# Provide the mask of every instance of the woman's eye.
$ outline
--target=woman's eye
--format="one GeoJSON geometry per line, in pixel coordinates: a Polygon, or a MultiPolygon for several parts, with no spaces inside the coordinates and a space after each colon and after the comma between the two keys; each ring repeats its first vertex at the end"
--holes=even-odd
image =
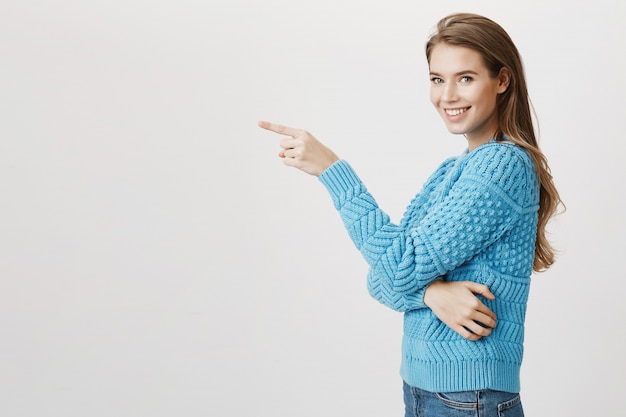
{"type": "Polygon", "coordinates": [[[473,80],[472,79],[472,78],[468,76],[463,76],[465,77],[461,77],[460,82],[463,83],[467,83],[473,80]]]}
{"type": "Polygon", "coordinates": [[[431,80],[432,83],[437,84],[443,83],[443,80],[441,78],[437,77],[432,77],[431,80]]]}

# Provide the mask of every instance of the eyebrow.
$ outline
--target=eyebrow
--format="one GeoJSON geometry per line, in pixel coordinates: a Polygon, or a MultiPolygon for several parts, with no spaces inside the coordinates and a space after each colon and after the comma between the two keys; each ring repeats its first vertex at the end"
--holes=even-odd
{"type": "MultiPolygon", "coordinates": [[[[471,70],[466,70],[458,72],[452,75],[457,76],[468,74],[478,75],[479,74],[475,71],[471,70]]],[[[442,75],[436,72],[430,71],[429,74],[432,75],[436,76],[440,76],[442,75]]]]}

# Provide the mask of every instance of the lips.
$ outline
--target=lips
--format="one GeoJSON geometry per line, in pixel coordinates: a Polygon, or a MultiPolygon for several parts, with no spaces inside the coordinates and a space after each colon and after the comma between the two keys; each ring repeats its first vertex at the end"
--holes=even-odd
{"type": "Polygon", "coordinates": [[[446,114],[450,116],[457,116],[467,111],[471,107],[466,107],[464,108],[459,108],[449,109],[445,109],[446,114]]]}
{"type": "Polygon", "coordinates": [[[450,109],[444,109],[444,110],[448,116],[457,116],[460,114],[462,114],[469,110],[469,107],[462,107],[464,108],[450,109]]]}

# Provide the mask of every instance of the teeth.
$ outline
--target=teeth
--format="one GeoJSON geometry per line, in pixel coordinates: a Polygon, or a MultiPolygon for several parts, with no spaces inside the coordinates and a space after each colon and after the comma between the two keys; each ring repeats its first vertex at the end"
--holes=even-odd
{"type": "Polygon", "coordinates": [[[463,113],[469,109],[467,108],[463,108],[461,109],[447,109],[445,110],[448,115],[455,116],[460,114],[463,113]]]}

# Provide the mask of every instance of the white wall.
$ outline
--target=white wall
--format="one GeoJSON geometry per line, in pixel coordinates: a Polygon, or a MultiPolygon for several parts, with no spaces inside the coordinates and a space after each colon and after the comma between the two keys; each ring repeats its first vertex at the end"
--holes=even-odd
{"type": "Polygon", "coordinates": [[[472,11],[492,17],[508,30],[524,56],[531,93],[541,124],[542,145],[569,211],[553,224],[553,238],[563,255],[553,269],[535,278],[529,306],[522,396],[528,416],[621,416],[626,362],[623,355],[625,326],[623,249],[624,131],[626,80],[624,12],[608,0],[579,4],[563,0],[514,2],[484,1],[244,0],[215,1],[65,0],[47,1],[5,0],[0,9],[0,416],[44,416],[383,416],[402,415],[401,384],[398,374],[402,317],[367,297],[364,262],[350,242],[324,188],[314,178],[281,166],[275,137],[255,127],[260,118],[308,129],[353,165],[384,208],[398,221],[412,196],[441,159],[463,151],[464,139],[449,135],[430,104],[423,42],[438,19],[453,11],[472,11]]]}

